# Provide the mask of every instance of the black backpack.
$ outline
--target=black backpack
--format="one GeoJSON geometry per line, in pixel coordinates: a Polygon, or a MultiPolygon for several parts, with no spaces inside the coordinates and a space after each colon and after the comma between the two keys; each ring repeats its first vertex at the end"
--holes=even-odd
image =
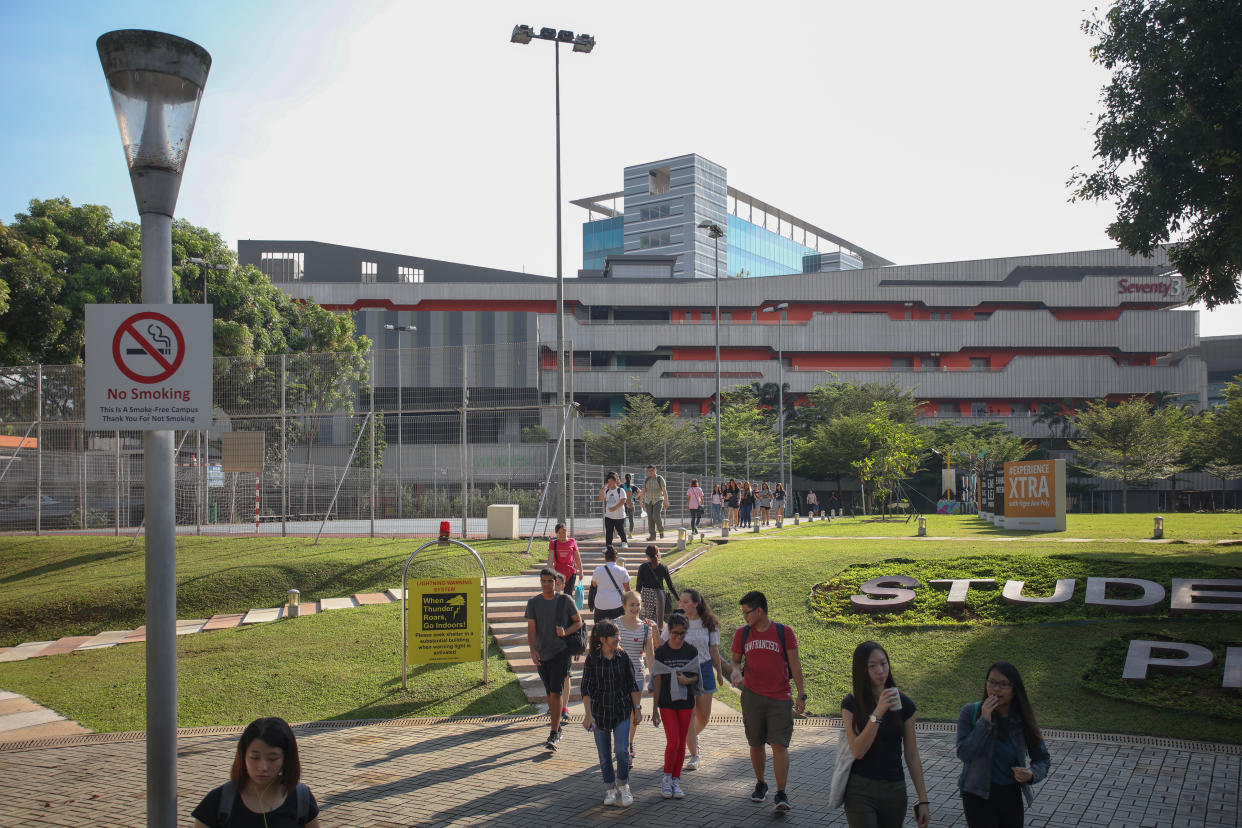
{"type": "MultiPolygon", "coordinates": [[[[219,802],[218,815],[218,828],[226,828],[238,795],[237,789],[230,779],[220,787],[221,794],[219,802]]],[[[309,821],[310,803],[311,796],[308,786],[300,782],[295,787],[296,803],[296,817],[298,825],[303,825],[309,821]]]]}
{"type": "MultiPolygon", "coordinates": [[[[789,665],[786,643],[785,626],[777,622],[771,622],[775,625],[786,669],[787,678],[792,678],[792,672],[789,665]]],[[[745,644],[749,637],[752,628],[747,624],[743,629],[742,642],[741,642],[743,657],[745,654],[745,644]]]]}

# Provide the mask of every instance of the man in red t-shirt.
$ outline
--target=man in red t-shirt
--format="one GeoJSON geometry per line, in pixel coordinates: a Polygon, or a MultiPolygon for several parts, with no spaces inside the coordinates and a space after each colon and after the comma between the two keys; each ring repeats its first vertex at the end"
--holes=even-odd
{"type": "Polygon", "coordinates": [[[768,619],[767,600],[763,593],[753,590],[742,597],[741,604],[746,625],[735,632],[732,643],[731,682],[742,689],[741,701],[745,731],[756,781],[751,801],[762,802],[766,797],[768,787],[765,781],[766,745],[771,747],[777,789],[775,801],[777,811],[788,811],[792,807],[785,789],[789,766],[788,749],[792,735],[794,714],[803,715],[807,697],[793,630],[768,619]],[[798,692],[796,700],[791,698],[790,685],[791,676],[798,692]]]}

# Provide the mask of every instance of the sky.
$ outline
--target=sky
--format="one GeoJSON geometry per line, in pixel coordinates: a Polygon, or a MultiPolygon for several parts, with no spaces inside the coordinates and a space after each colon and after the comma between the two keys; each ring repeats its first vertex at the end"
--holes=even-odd
{"type": "MultiPolygon", "coordinates": [[[[1081,22],[1093,8],[1091,0],[976,0],[857,2],[696,3],[466,2],[453,4],[391,0],[241,2],[0,0],[0,220],[7,221],[37,197],[107,205],[118,219],[138,220],[116,125],[94,41],[112,29],[139,28],[171,32],[204,46],[213,58],[181,189],[176,216],[216,231],[234,248],[238,239],[312,240],[548,275],[555,274],[554,50],[549,42],[509,43],[514,23],[593,34],[598,44],[590,55],[561,50],[563,253],[568,276],[581,266],[581,224],[588,214],[567,201],[621,189],[624,166],[695,152],[727,168],[729,184],[902,265],[1114,247],[1105,230],[1115,211],[1108,203],[1073,203],[1067,181],[1075,169],[1092,170],[1093,129],[1107,72],[1092,63],[1081,22]]],[[[1201,335],[1242,333],[1242,304],[1200,315],[1201,335]]]]}

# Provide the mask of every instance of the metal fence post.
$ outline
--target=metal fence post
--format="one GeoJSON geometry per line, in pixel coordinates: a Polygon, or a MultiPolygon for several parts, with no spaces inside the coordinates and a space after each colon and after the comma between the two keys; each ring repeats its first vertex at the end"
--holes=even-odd
{"type": "Polygon", "coordinates": [[[114,516],[115,520],[114,535],[119,536],[121,523],[120,497],[121,487],[121,444],[120,431],[115,431],[115,448],[114,485],[114,516]]]}
{"type": "Polygon", "coordinates": [[[281,517],[282,537],[287,537],[288,488],[287,483],[288,469],[287,454],[286,411],[287,367],[285,354],[281,354],[280,359],[280,443],[281,517]]]}
{"type": "Polygon", "coordinates": [[[377,445],[376,441],[375,418],[375,386],[376,352],[373,346],[370,355],[370,420],[369,424],[370,432],[369,460],[370,498],[370,520],[369,533],[371,538],[375,537],[376,474],[375,459],[377,445]]]}
{"type": "Polygon", "coordinates": [[[42,419],[43,406],[42,397],[42,364],[37,364],[36,371],[36,469],[35,535],[41,535],[42,499],[42,454],[43,448],[42,419]]]}
{"type": "Polygon", "coordinates": [[[468,377],[467,368],[468,352],[464,343],[461,347],[461,414],[460,437],[460,459],[461,493],[462,500],[461,507],[462,520],[461,529],[461,537],[467,538],[467,525],[469,509],[469,496],[467,474],[467,437],[468,377]]]}

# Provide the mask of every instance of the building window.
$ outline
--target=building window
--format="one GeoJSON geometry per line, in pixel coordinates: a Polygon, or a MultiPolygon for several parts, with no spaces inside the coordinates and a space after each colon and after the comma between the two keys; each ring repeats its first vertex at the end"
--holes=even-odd
{"type": "Polygon", "coordinates": [[[424,280],[424,270],[421,268],[417,268],[406,266],[398,266],[398,281],[406,283],[422,283],[424,280]]]}
{"type": "Polygon", "coordinates": [[[377,263],[364,261],[361,264],[361,281],[364,283],[374,283],[377,279],[377,263]]]}
{"type": "Polygon", "coordinates": [[[640,249],[644,249],[667,246],[671,243],[671,234],[667,231],[645,234],[639,235],[639,245],[640,249]]]}
{"type": "Polygon", "coordinates": [[[669,167],[662,167],[653,169],[649,171],[649,195],[660,195],[669,193],[671,176],[669,167]]]}
{"type": "Polygon", "coordinates": [[[670,204],[666,202],[661,204],[641,207],[639,211],[639,220],[644,221],[668,217],[671,211],[670,204]]]}
{"type": "Polygon", "coordinates": [[[971,405],[971,415],[974,417],[983,417],[987,416],[988,412],[986,403],[978,402],[973,402],[971,405]]]}
{"type": "Polygon", "coordinates": [[[273,281],[293,281],[303,279],[304,254],[300,252],[260,252],[260,270],[264,273],[273,281]]]}
{"type": "Polygon", "coordinates": [[[971,371],[989,371],[989,359],[986,357],[979,357],[981,358],[972,357],[969,361],[969,366],[971,371]]]}
{"type": "Polygon", "coordinates": [[[957,403],[945,403],[943,402],[939,404],[939,415],[943,417],[957,417],[960,413],[959,407],[957,403]]]}
{"type": "Polygon", "coordinates": [[[992,312],[974,312],[974,321],[985,321],[991,318],[992,312]]]}
{"type": "Polygon", "coordinates": [[[721,323],[728,323],[732,322],[732,311],[720,311],[721,323]]]}
{"type": "Polygon", "coordinates": [[[891,360],[891,370],[895,371],[904,372],[913,371],[913,358],[905,357],[893,357],[891,360]]]}

